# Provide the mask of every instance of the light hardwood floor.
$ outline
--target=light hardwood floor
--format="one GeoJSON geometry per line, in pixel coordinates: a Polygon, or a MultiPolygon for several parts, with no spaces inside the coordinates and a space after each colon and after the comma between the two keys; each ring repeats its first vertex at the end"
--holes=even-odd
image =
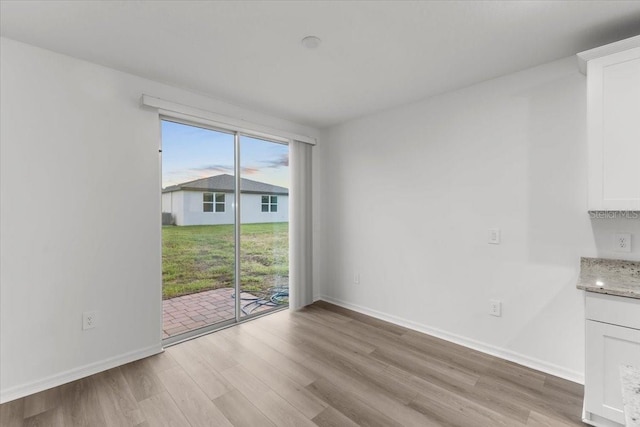
{"type": "Polygon", "coordinates": [[[583,425],[580,420],[583,392],[582,386],[447,342],[325,303],[320,302],[298,312],[284,311],[168,348],[164,353],[21,399],[0,406],[0,423],[3,427],[24,426],[294,426],[568,426],[583,425]]]}

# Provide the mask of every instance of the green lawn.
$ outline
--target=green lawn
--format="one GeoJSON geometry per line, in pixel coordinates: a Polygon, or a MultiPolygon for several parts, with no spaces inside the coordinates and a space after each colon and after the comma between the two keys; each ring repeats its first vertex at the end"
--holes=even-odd
{"type": "MultiPolygon", "coordinates": [[[[234,225],[205,225],[203,226],[163,226],[163,299],[210,289],[233,287],[234,279],[234,225]]],[[[288,286],[288,223],[265,223],[241,225],[241,290],[251,292],[259,292],[275,286],[288,286]]]]}

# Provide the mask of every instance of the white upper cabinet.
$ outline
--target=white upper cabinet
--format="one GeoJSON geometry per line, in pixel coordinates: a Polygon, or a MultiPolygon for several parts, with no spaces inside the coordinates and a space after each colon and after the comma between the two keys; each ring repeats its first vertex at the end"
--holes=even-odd
{"type": "Polygon", "coordinates": [[[587,82],[589,163],[588,168],[588,211],[640,211],[640,35],[626,40],[579,54],[583,65],[586,61],[587,82]]]}

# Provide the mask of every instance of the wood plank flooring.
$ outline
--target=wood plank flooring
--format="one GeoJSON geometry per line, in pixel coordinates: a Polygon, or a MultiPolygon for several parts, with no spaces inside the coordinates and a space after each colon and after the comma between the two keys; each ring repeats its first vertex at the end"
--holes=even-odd
{"type": "Polygon", "coordinates": [[[21,399],[0,405],[0,425],[4,427],[25,426],[118,426],[193,426],[289,426],[294,427],[385,426],[584,426],[580,419],[583,394],[582,386],[432,337],[322,302],[297,312],[283,311],[168,348],[164,353],[21,399]]]}

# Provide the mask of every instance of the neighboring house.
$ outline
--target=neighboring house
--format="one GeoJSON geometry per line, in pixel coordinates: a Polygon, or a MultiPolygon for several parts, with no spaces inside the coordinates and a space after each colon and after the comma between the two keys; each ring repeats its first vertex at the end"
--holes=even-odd
{"type": "MultiPolygon", "coordinates": [[[[172,222],[176,225],[200,225],[233,224],[234,220],[234,192],[235,176],[223,174],[200,179],[168,187],[162,190],[162,201],[163,223],[168,223],[164,218],[171,214],[172,222]]],[[[242,178],[240,183],[241,195],[241,223],[288,222],[288,189],[278,186],[242,178]]]]}

